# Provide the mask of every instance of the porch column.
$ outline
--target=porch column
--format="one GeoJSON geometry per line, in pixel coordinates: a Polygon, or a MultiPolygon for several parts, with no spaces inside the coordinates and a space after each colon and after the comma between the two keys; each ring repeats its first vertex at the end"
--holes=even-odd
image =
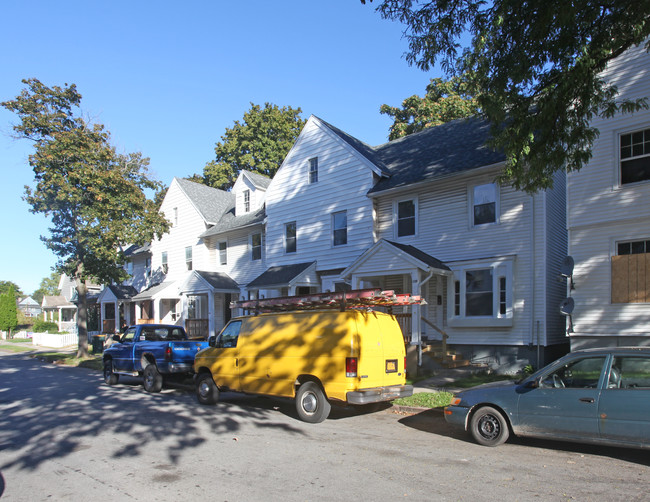
{"type": "MultiPolygon", "coordinates": [[[[421,320],[420,305],[411,305],[412,313],[412,323],[411,344],[420,346],[421,340],[421,320]]],[[[411,274],[412,285],[411,294],[416,294],[416,292],[420,293],[420,284],[419,271],[415,269],[411,274]]]]}
{"type": "Polygon", "coordinates": [[[135,305],[135,313],[136,319],[132,321],[134,322],[131,324],[136,324],[138,319],[141,319],[142,317],[142,313],[141,302],[136,302],[135,305]]]}
{"type": "Polygon", "coordinates": [[[213,291],[208,291],[208,337],[216,335],[215,330],[215,295],[213,291]]]}
{"type": "Polygon", "coordinates": [[[62,307],[59,307],[58,310],[58,322],[57,320],[58,327],[58,331],[61,332],[62,330],[62,325],[61,327],[62,319],[62,311],[63,311],[62,307]]]}

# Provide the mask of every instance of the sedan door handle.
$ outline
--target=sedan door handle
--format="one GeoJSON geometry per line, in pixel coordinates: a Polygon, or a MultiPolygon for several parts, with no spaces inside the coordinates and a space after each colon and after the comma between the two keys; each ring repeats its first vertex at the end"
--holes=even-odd
{"type": "Polygon", "coordinates": [[[582,402],[587,403],[594,403],[594,398],[580,398],[579,400],[582,402]]]}

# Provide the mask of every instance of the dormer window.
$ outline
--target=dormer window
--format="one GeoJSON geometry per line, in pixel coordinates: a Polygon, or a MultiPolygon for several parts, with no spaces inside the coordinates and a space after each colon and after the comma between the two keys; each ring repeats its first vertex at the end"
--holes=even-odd
{"type": "Polygon", "coordinates": [[[248,189],[243,191],[244,207],[244,212],[246,213],[250,212],[250,189],[249,191],[248,189]]]}
{"type": "Polygon", "coordinates": [[[309,183],[312,184],[318,182],[318,158],[317,157],[309,159],[309,183]]]}

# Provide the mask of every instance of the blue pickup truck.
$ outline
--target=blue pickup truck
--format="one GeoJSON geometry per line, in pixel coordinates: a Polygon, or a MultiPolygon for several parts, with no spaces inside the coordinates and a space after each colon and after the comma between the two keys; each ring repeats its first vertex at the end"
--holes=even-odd
{"type": "Polygon", "coordinates": [[[189,340],[185,331],[182,327],[173,325],[153,324],[144,324],[129,327],[123,334],[114,338],[117,342],[106,349],[103,354],[104,381],[109,385],[117,384],[120,375],[136,376],[143,375],[143,385],[145,390],[149,392],[159,392],[162,387],[164,378],[189,376],[193,371],[193,364],[196,352],[208,346],[208,341],[189,340]]]}

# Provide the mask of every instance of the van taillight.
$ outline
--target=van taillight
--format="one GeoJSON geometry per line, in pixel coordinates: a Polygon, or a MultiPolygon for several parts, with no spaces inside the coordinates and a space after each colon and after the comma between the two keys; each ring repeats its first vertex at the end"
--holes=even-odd
{"type": "Polygon", "coordinates": [[[355,357],[349,357],[347,358],[346,359],[346,377],[356,377],[357,375],[357,358],[355,357]]]}
{"type": "Polygon", "coordinates": [[[167,361],[171,361],[172,359],[172,350],[171,346],[167,346],[165,353],[165,360],[167,361]]]}

